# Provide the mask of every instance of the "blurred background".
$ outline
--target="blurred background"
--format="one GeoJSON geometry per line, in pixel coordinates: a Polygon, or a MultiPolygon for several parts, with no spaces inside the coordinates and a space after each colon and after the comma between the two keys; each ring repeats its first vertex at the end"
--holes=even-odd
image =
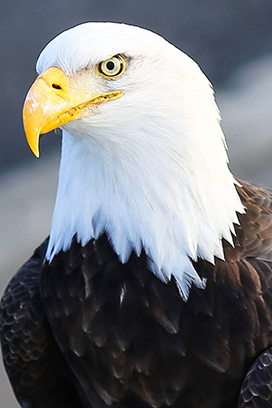
{"type": "MultiPolygon", "coordinates": [[[[25,140],[21,118],[22,104],[28,89],[35,77],[35,62],[40,51],[52,38],[65,29],[86,21],[108,21],[123,22],[144,27],[159,33],[197,61],[216,89],[216,96],[223,118],[222,125],[228,141],[231,168],[236,175],[267,187],[272,186],[272,19],[272,3],[264,0],[192,0],[133,0],[23,0],[19,1],[2,0],[0,18],[0,47],[1,51],[0,82],[1,147],[0,152],[0,294],[18,268],[31,254],[33,250],[49,232],[57,181],[59,154],[60,132],[51,133],[41,141],[41,157],[38,161],[30,151],[25,140]]],[[[0,374],[0,406],[7,408],[18,406],[15,400],[1,365],[0,374]]]]}

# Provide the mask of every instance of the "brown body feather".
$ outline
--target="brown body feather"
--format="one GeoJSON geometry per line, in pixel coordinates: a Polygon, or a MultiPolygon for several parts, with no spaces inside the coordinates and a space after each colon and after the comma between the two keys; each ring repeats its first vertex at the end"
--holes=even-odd
{"type": "Polygon", "coordinates": [[[244,408],[272,407],[271,375],[272,315],[272,262],[264,259],[271,250],[272,228],[271,195],[242,181],[237,190],[247,211],[240,216],[233,247],[224,242],[226,261],[216,260],[215,265],[199,259],[194,265],[199,275],[208,280],[205,290],[192,287],[187,303],[183,301],[173,280],[166,285],[148,270],[146,255],[137,256],[133,253],[126,264],[121,264],[105,235],[83,247],[74,240],[69,251],[57,254],[51,264],[43,264],[46,242],[20,270],[10,283],[2,299],[1,318],[1,334],[4,362],[18,400],[23,408],[70,407],[121,408],[134,407],[231,408],[244,408]]]}
{"type": "Polygon", "coordinates": [[[237,190],[242,203],[245,208],[245,214],[238,214],[240,225],[235,225],[236,235],[234,238],[234,249],[228,243],[224,241],[224,248],[226,260],[233,262],[242,258],[251,257],[260,257],[263,259],[270,259],[269,255],[272,251],[272,197],[270,193],[252,185],[250,183],[239,180],[240,186],[237,186],[237,190]]]}

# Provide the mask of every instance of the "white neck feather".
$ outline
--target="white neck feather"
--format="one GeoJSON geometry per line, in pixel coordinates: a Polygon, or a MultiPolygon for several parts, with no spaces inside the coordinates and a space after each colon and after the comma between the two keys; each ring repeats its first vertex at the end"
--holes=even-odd
{"type": "Polygon", "coordinates": [[[189,114],[173,114],[172,105],[156,113],[141,114],[141,120],[135,120],[131,115],[125,120],[126,112],[118,124],[117,118],[112,116],[111,126],[107,128],[99,123],[92,122],[91,127],[87,120],[74,121],[68,124],[63,134],[63,143],[59,183],[50,239],[46,257],[49,261],[61,250],[68,250],[75,235],[82,245],[106,232],[113,247],[121,262],[125,263],[133,250],[139,255],[143,249],[150,259],[150,268],[161,280],[166,282],[173,276],[176,280],[183,296],[187,299],[192,282],[201,288],[205,286],[193,267],[191,260],[195,260],[199,257],[213,262],[215,256],[223,259],[222,237],[232,243],[231,232],[234,232],[233,224],[238,222],[236,212],[244,212],[234,185],[235,181],[228,168],[223,135],[218,120],[218,114],[211,91],[208,97],[204,95],[193,101],[189,114]]]}

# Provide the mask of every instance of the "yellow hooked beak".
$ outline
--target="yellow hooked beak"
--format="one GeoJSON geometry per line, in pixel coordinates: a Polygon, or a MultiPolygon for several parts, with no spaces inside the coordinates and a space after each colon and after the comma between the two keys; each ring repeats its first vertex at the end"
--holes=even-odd
{"type": "Polygon", "coordinates": [[[42,74],[38,76],[36,80],[31,87],[26,97],[23,109],[23,120],[26,137],[29,145],[36,157],[39,157],[39,136],[63,125],[68,122],[91,114],[91,109],[96,105],[106,101],[117,99],[124,94],[120,91],[115,91],[99,94],[90,94],[86,88],[78,85],[74,79],[69,77],[59,68],[54,67],[47,70],[42,74]]]}

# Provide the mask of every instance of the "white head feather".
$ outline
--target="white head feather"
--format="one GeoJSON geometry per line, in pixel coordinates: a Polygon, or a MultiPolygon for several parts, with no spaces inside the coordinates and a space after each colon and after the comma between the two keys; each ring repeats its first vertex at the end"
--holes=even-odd
{"type": "Polygon", "coordinates": [[[213,262],[215,257],[223,258],[222,237],[232,243],[233,224],[238,222],[236,213],[244,211],[235,188],[235,181],[229,170],[224,138],[219,122],[220,118],[210,83],[194,61],[156,34],[136,27],[112,23],[87,23],[64,32],[49,43],[40,55],[37,65],[39,73],[55,65],[69,75],[84,74],[85,85],[99,93],[120,89],[124,94],[121,98],[99,105],[94,115],[72,121],[63,126],[63,142],[59,184],[47,257],[50,261],[61,249],[67,250],[75,234],[82,245],[106,232],[121,262],[126,262],[133,250],[139,255],[143,249],[150,259],[150,269],[162,280],[166,282],[173,276],[186,300],[192,282],[202,288],[204,284],[192,266],[192,261],[199,257],[213,262]],[[126,70],[120,77],[108,80],[98,75],[95,68],[98,63],[117,54],[124,55],[128,62],[126,70]]]}

